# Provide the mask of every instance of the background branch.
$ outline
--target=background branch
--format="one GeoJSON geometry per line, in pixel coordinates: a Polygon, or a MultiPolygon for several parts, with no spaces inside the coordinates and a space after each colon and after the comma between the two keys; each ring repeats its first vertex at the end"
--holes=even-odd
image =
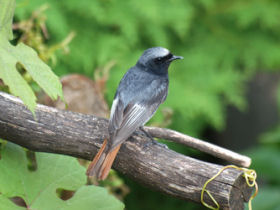
{"type": "Polygon", "coordinates": [[[204,141],[172,130],[164,128],[152,127],[144,127],[145,131],[147,132],[154,137],[165,139],[191,147],[203,152],[230,162],[237,165],[248,168],[251,164],[251,158],[248,157],[234,152],[232,151],[218,146],[204,141]]]}
{"type": "MultiPolygon", "coordinates": [[[[69,155],[90,160],[97,152],[104,138],[108,137],[107,131],[108,121],[102,118],[98,118],[94,116],[64,111],[41,105],[38,105],[36,111],[36,121],[19,99],[5,93],[0,92],[0,137],[35,151],[48,152],[69,155]]],[[[153,144],[149,147],[145,149],[145,145],[150,139],[136,132],[130,139],[123,144],[114,164],[113,167],[117,170],[135,180],[153,189],[182,199],[200,203],[200,196],[202,187],[205,182],[219,171],[223,166],[209,163],[185,156],[163,147],[153,144]]],[[[253,190],[248,187],[240,171],[233,169],[227,169],[207,186],[207,188],[215,198],[220,205],[222,209],[244,209],[244,202],[247,202],[253,190]]],[[[205,201],[210,204],[214,205],[205,193],[205,201]]]]}

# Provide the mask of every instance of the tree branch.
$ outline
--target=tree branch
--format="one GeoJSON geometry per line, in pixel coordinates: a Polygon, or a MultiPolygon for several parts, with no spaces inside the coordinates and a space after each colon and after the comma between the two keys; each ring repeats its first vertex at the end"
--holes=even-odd
{"type": "Polygon", "coordinates": [[[163,128],[153,127],[144,127],[145,131],[149,133],[151,136],[168,140],[188,146],[196,149],[203,152],[230,162],[239,166],[246,167],[248,168],[251,164],[251,160],[249,157],[239,154],[227,149],[218,146],[204,141],[172,130],[163,128]]]}
{"type": "MultiPolygon", "coordinates": [[[[102,143],[103,139],[108,137],[107,129],[108,121],[102,118],[98,118],[94,116],[64,111],[42,105],[38,105],[36,111],[36,120],[19,99],[5,93],[0,92],[0,137],[35,151],[63,154],[86,159],[91,160],[98,150],[102,143]]],[[[171,150],[152,144],[147,149],[145,145],[150,139],[135,132],[133,136],[123,144],[119,153],[113,166],[115,169],[137,181],[142,183],[153,189],[182,199],[200,203],[200,197],[203,184],[220,170],[222,166],[201,161],[177,153],[171,150]]],[[[214,197],[220,205],[222,209],[244,209],[244,202],[247,202],[253,190],[248,187],[240,171],[233,169],[224,170],[221,175],[208,184],[207,189],[214,197]]],[[[205,201],[214,206],[214,204],[205,193],[205,201]]]]}

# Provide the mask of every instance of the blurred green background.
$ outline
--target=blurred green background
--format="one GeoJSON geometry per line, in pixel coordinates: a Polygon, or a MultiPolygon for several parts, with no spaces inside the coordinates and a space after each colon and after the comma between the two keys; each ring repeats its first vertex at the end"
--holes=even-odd
{"type": "MultiPolygon", "coordinates": [[[[129,67],[133,66],[143,51],[151,46],[162,46],[171,50],[174,54],[184,56],[184,60],[172,64],[170,70],[170,88],[167,100],[150,123],[163,123],[165,108],[170,108],[172,112],[171,122],[168,127],[212,142],[250,156],[253,161],[252,168],[258,172],[259,194],[253,201],[253,209],[258,210],[273,210],[280,209],[280,130],[278,113],[280,105],[280,0],[238,0],[234,1],[224,0],[153,0],[129,0],[125,1],[109,0],[69,0],[65,1],[49,0],[18,0],[14,20],[19,22],[28,18],[43,5],[49,6],[40,16],[45,23],[50,38],[42,40],[47,47],[64,40],[73,30],[76,35],[69,45],[69,52],[58,51],[48,63],[59,76],[75,73],[83,74],[93,79],[95,70],[105,68],[112,62],[116,64],[110,69],[105,95],[107,102],[111,104],[118,82],[129,67]]],[[[202,209],[199,205],[175,199],[150,190],[122,176],[131,192],[123,198],[127,210],[157,209],[166,210],[177,209],[202,209]]],[[[179,145],[168,144],[171,148],[185,154],[216,163],[229,164],[179,145]]],[[[36,43],[28,43],[32,46],[36,48],[36,43]]]]}

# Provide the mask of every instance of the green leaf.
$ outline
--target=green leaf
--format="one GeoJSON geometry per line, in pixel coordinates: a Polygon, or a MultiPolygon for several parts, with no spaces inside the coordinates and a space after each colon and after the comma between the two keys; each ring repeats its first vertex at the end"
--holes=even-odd
{"type": "Polygon", "coordinates": [[[15,5],[15,1],[13,0],[0,0],[0,34],[2,31],[2,35],[5,36],[6,39],[10,40],[13,38],[12,27],[12,22],[14,13],[15,5]]]}
{"type": "Polygon", "coordinates": [[[22,198],[29,207],[29,209],[43,210],[58,209],[67,210],[76,209],[91,210],[93,206],[97,209],[107,210],[116,210],[124,208],[123,204],[112,196],[108,194],[107,190],[103,188],[94,186],[85,186],[86,183],[85,168],[81,166],[75,158],[61,155],[42,153],[36,153],[37,171],[31,171],[27,169],[28,162],[24,151],[20,146],[9,143],[1,150],[0,171],[0,194],[7,199],[4,205],[0,201],[0,209],[4,209],[8,198],[18,196],[22,198]],[[57,189],[64,189],[76,191],[73,197],[65,201],[60,199],[56,194],[57,189]]]}
{"type": "Polygon", "coordinates": [[[6,85],[8,85],[11,93],[16,96],[20,96],[20,97],[26,106],[34,113],[35,108],[36,104],[36,97],[31,88],[28,84],[19,73],[15,67],[16,63],[12,63],[9,61],[13,60],[13,58],[11,54],[7,54],[0,42],[0,77],[6,85]]]}
{"type": "Polygon", "coordinates": [[[280,196],[280,192],[279,188],[273,187],[263,187],[258,194],[252,201],[252,208],[255,210],[280,210],[280,205],[279,200],[280,196]]]}
{"type": "Polygon", "coordinates": [[[21,63],[31,76],[46,93],[53,99],[57,99],[58,96],[63,99],[62,86],[60,82],[58,77],[53,73],[49,66],[44,63],[38,56],[36,52],[31,48],[22,43],[18,44],[20,45],[17,45],[13,52],[14,60],[16,60],[21,63]]]}
{"type": "Polygon", "coordinates": [[[27,209],[19,206],[18,206],[15,204],[10,200],[4,196],[0,194],[0,205],[1,209],[10,210],[24,210],[27,209]]]}
{"type": "Polygon", "coordinates": [[[112,199],[112,196],[109,196],[106,189],[105,188],[88,186],[82,186],[76,193],[73,197],[72,199],[66,201],[68,206],[67,207],[62,209],[72,210],[83,209],[81,210],[87,209],[91,210],[94,205],[94,209],[99,210],[97,209],[107,210],[111,210],[124,209],[124,205],[121,204],[121,202],[115,199],[112,199]]]}
{"type": "Polygon", "coordinates": [[[251,167],[257,171],[258,173],[258,178],[266,180],[268,182],[273,183],[280,184],[280,178],[279,180],[280,174],[280,170],[279,153],[279,149],[275,147],[266,147],[262,146],[248,151],[247,155],[252,158],[253,162],[251,167]]]}
{"type": "Polygon", "coordinates": [[[16,65],[19,64],[23,66],[24,68],[38,84],[52,99],[57,99],[58,95],[63,101],[62,87],[58,77],[53,73],[49,66],[44,63],[38,56],[36,52],[31,48],[22,43],[21,43],[16,46],[11,45],[9,41],[12,37],[12,30],[11,30],[13,14],[15,6],[15,1],[0,0],[0,69],[0,78],[3,80],[5,84],[9,86],[11,93],[15,95],[20,97],[30,110],[34,113],[35,108],[36,104],[36,99],[35,95],[30,87],[27,83],[22,77],[17,70],[16,65]]]}

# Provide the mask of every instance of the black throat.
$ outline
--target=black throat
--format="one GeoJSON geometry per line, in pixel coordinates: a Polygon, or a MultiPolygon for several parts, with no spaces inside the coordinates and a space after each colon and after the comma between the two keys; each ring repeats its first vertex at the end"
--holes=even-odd
{"type": "Polygon", "coordinates": [[[148,65],[148,66],[143,64],[139,62],[137,62],[136,66],[140,69],[142,70],[156,75],[160,75],[168,77],[168,70],[170,63],[165,63],[167,64],[158,66],[156,65],[148,65]]]}

